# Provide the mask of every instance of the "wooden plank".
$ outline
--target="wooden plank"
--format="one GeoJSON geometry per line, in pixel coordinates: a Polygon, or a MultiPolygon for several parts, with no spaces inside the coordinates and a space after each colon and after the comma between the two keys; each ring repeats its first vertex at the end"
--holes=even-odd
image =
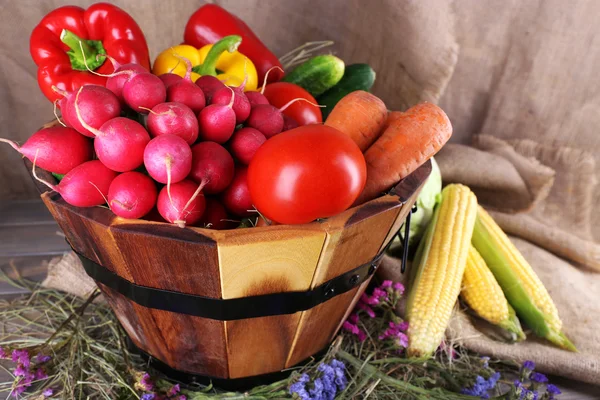
{"type": "Polygon", "coordinates": [[[0,229],[5,226],[20,225],[32,225],[55,224],[54,219],[40,198],[17,201],[4,201],[0,203],[0,229]]]}
{"type": "MultiPolygon", "coordinates": [[[[223,298],[236,298],[262,294],[307,290],[310,286],[326,235],[318,224],[306,227],[280,226],[232,231],[219,241],[219,257],[223,298]]],[[[230,377],[235,378],[260,374],[282,370],[285,365],[299,321],[300,313],[267,317],[225,322],[230,377]]]]}
{"type": "MultiPolygon", "coordinates": [[[[41,282],[47,275],[47,267],[48,263],[53,256],[41,255],[43,256],[19,257],[0,257],[0,269],[10,277],[8,278],[15,279],[21,277],[34,282],[41,282]]],[[[0,296],[6,295],[10,295],[27,293],[28,291],[14,286],[7,282],[0,281],[0,296]]]]}
{"type": "MultiPolygon", "coordinates": [[[[327,239],[311,286],[315,287],[356,267],[369,261],[374,258],[388,234],[401,209],[401,204],[391,197],[387,196],[372,201],[360,207],[351,210],[343,215],[331,219],[327,224],[327,239]]],[[[303,312],[295,336],[293,345],[286,362],[286,367],[290,367],[300,362],[325,347],[333,337],[347,312],[355,296],[361,293],[357,289],[335,297],[310,310],[303,312]]]]}
{"type": "Polygon", "coordinates": [[[15,257],[45,255],[59,255],[70,249],[59,227],[54,222],[53,224],[12,226],[0,229],[0,255],[7,257],[15,257]]]}

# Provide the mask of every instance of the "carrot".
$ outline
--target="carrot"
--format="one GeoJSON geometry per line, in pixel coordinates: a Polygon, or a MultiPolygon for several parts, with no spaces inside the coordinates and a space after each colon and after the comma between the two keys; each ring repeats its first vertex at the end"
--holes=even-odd
{"type": "Polygon", "coordinates": [[[382,132],[385,132],[386,129],[398,119],[403,115],[404,115],[404,112],[398,111],[389,111],[387,117],[386,121],[383,126],[382,128],[382,132]]]}
{"type": "Polygon", "coordinates": [[[367,165],[367,181],[363,191],[355,203],[357,205],[377,197],[389,189],[399,181],[410,174],[440,150],[452,134],[452,126],[447,116],[441,108],[431,103],[421,103],[411,108],[404,113],[392,113],[390,123],[381,136],[365,153],[365,158],[367,165]]]}
{"type": "Polygon", "coordinates": [[[382,128],[386,121],[387,115],[387,110],[385,104],[377,97],[365,91],[356,91],[347,95],[340,100],[333,109],[324,124],[333,127],[348,135],[359,147],[363,153],[377,138],[382,131],[382,128]]]}

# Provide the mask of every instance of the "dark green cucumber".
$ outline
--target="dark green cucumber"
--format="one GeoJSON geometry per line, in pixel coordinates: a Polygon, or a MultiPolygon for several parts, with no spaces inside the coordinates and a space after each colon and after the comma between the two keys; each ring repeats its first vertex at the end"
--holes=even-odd
{"type": "Polygon", "coordinates": [[[341,80],[332,88],[317,98],[319,104],[327,107],[321,108],[324,121],[336,104],[345,96],[350,93],[358,90],[369,91],[375,82],[376,75],[374,70],[367,64],[353,64],[347,66],[341,80]]]}
{"type": "Polygon", "coordinates": [[[64,175],[65,174],[61,174],[53,173],[52,174],[59,182],[63,179],[64,175]]]}
{"type": "Polygon", "coordinates": [[[320,95],[336,85],[341,80],[344,73],[345,66],[342,60],[332,55],[320,55],[312,58],[298,66],[284,77],[283,81],[295,84],[302,87],[315,97],[320,95]]]}

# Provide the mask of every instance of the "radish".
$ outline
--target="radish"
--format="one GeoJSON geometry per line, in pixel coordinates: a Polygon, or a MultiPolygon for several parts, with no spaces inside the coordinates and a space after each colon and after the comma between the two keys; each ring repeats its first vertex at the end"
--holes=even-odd
{"type": "Polygon", "coordinates": [[[166,74],[159,75],[159,77],[165,86],[168,91],[169,86],[182,80],[183,78],[180,76],[176,74],[172,73],[164,73],[166,74]]]}
{"type": "Polygon", "coordinates": [[[289,116],[288,115],[282,114],[284,122],[284,126],[283,127],[282,132],[285,131],[293,129],[299,127],[299,125],[297,121],[293,118],[289,116]]]}
{"type": "Polygon", "coordinates": [[[245,92],[245,94],[252,108],[256,105],[263,104],[270,104],[267,98],[261,92],[253,91],[248,91],[250,92],[245,92]]]}
{"type": "Polygon", "coordinates": [[[143,158],[145,166],[150,176],[158,182],[169,185],[183,180],[190,172],[192,164],[192,152],[189,145],[181,137],[170,134],[165,134],[156,137],[151,140],[145,148],[143,158]]]}
{"type": "Polygon", "coordinates": [[[58,184],[54,185],[39,178],[36,173],[35,159],[34,157],[33,174],[36,179],[46,185],[51,189],[59,193],[68,204],[79,207],[90,207],[100,205],[105,203],[109,188],[111,183],[118,174],[104,166],[100,160],[87,161],[68,172],[58,184]]]}
{"type": "Polygon", "coordinates": [[[253,206],[248,187],[247,178],[247,167],[236,168],[233,180],[227,189],[223,192],[221,196],[223,203],[228,211],[237,216],[242,217],[247,217],[252,215],[253,206]]]}
{"type": "Polygon", "coordinates": [[[206,205],[204,213],[200,221],[201,225],[206,228],[219,230],[224,229],[229,229],[235,227],[236,223],[232,221],[229,217],[225,208],[217,199],[213,198],[206,197],[206,205]]]}
{"type": "Polygon", "coordinates": [[[135,111],[144,114],[148,113],[147,109],[151,109],[158,104],[166,102],[166,89],[164,84],[160,78],[148,72],[144,72],[138,73],[132,72],[131,76],[125,83],[123,87],[123,96],[126,104],[135,111]]]}
{"type": "Polygon", "coordinates": [[[196,80],[195,84],[202,89],[203,93],[204,93],[206,102],[209,103],[211,102],[213,94],[218,90],[222,88],[226,87],[226,85],[214,76],[210,75],[203,75],[196,80]]]}
{"type": "Polygon", "coordinates": [[[199,127],[197,118],[193,111],[184,104],[175,102],[160,103],[152,109],[147,119],[147,125],[150,135],[154,137],[166,134],[172,134],[180,137],[186,141],[190,146],[197,140],[199,127]]]}
{"type": "Polygon", "coordinates": [[[35,133],[21,146],[14,142],[9,140],[0,138],[0,142],[4,142],[10,144],[14,149],[33,162],[34,158],[37,153],[37,165],[47,171],[59,174],[65,174],[79,165],[93,158],[93,146],[90,140],[73,129],[68,127],[54,126],[56,127],[45,128],[40,130],[35,133]]]}
{"type": "Polygon", "coordinates": [[[234,133],[229,143],[230,150],[234,157],[241,163],[248,166],[251,160],[258,149],[267,139],[261,132],[253,128],[245,127],[234,133]]]}
{"type": "Polygon", "coordinates": [[[282,112],[295,102],[300,101],[305,101],[316,106],[319,106],[303,98],[297,98],[290,101],[279,109],[271,105],[265,105],[263,104],[254,106],[251,111],[250,115],[246,121],[246,125],[256,129],[265,135],[265,137],[269,138],[281,132],[284,127],[284,120],[282,112]]]}
{"type": "Polygon", "coordinates": [[[208,141],[197,144],[192,147],[192,168],[189,177],[198,183],[204,184],[204,191],[210,194],[221,193],[231,182],[234,175],[234,161],[231,155],[224,147],[217,143],[208,141]]]}
{"type": "Polygon", "coordinates": [[[232,108],[236,116],[236,124],[241,124],[247,119],[250,114],[251,109],[251,105],[243,91],[242,86],[230,88],[228,87],[217,90],[213,95],[211,100],[211,104],[216,104],[227,105],[231,100],[231,92],[233,89],[234,97],[232,108]]]}
{"type": "Polygon", "coordinates": [[[231,92],[229,104],[225,105],[217,104],[212,104],[203,109],[198,115],[199,127],[200,128],[199,135],[203,140],[216,142],[221,144],[229,140],[235,129],[236,123],[236,115],[232,108],[235,97],[233,89],[229,88],[227,89],[231,92]]]}
{"type": "Polygon", "coordinates": [[[191,62],[185,57],[176,56],[186,63],[187,68],[185,76],[180,80],[170,85],[167,90],[167,101],[172,102],[178,102],[186,105],[196,114],[200,112],[206,105],[206,102],[204,93],[200,87],[194,84],[191,78],[192,66],[191,62]]]}
{"type": "Polygon", "coordinates": [[[157,206],[159,212],[162,217],[169,222],[176,224],[180,227],[185,227],[185,225],[192,225],[200,220],[205,210],[206,202],[203,193],[201,195],[202,185],[198,185],[192,181],[188,180],[184,180],[177,183],[172,184],[169,192],[165,186],[158,195],[157,206]]]}
{"type": "Polygon", "coordinates": [[[106,122],[111,119],[119,116],[121,112],[121,106],[119,100],[115,94],[103,86],[95,85],[84,85],[76,92],[66,92],[57,88],[53,88],[56,92],[66,96],[58,102],[60,106],[63,118],[66,124],[85,136],[91,137],[95,136],[88,127],[84,125],[83,121],[89,126],[97,130],[106,122]],[[79,108],[80,117],[78,117],[75,108],[75,102],[79,108]]]}
{"type": "MultiPolygon", "coordinates": [[[[125,101],[123,97],[123,87],[131,75],[126,74],[116,74],[113,76],[107,78],[106,84],[106,88],[113,92],[120,101],[121,105],[125,105],[125,101]]],[[[123,65],[118,64],[118,62],[111,57],[106,56],[113,62],[114,72],[131,71],[137,73],[148,72],[145,68],[138,64],[131,63],[123,65]]]]}
{"type": "Polygon", "coordinates": [[[109,207],[113,213],[120,217],[132,219],[138,219],[149,213],[155,205],[157,200],[157,190],[154,181],[149,177],[139,172],[131,172],[122,173],[114,179],[110,185],[107,198],[109,207]]]}

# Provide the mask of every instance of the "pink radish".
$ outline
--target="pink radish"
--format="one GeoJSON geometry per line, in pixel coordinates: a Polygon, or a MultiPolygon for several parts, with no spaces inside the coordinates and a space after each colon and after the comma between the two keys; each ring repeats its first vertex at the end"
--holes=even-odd
{"type": "Polygon", "coordinates": [[[211,100],[211,104],[216,104],[227,105],[231,100],[231,89],[234,93],[234,100],[232,108],[236,116],[236,124],[241,124],[247,119],[250,114],[251,109],[251,105],[243,91],[243,87],[235,87],[231,88],[223,88],[216,91],[213,95],[211,100]]]}
{"type": "Polygon", "coordinates": [[[158,104],[166,102],[166,89],[164,83],[156,76],[148,72],[141,73],[133,73],[130,79],[126,81],[123,87],[123,96],[126,104],[135,111],[144,114],[148,113],[147,109],[151,109],[158,104]]]}
{"type": "Polygon", "coordinates": [[[235,223],[229,217],[225,208],[217,199],[213,198],[206,197],[206,207],[203,215],[200,221],[200,225],[206,228],[219,230],[224,229],[229,229],[235,227],[235,223]]]}
{"type": "MultiPolygon", "coordinates": [[[[116,75],[109,77],[106,82],[106,88],[113,92],[117,97],[122,105],[126,105],[123,96],[123,86],[131,76],[127,74],[116,74],[116,75]]],[[[137,73],[148,72],[145,68],[138,64],[131,63],[123,65],[119,65],[114,59],[110,58],[113,63],[114,72],[131,71],[137,73]]]]}
{"type": "Polygon", "coordinates": [[[152,109],[147,119],[147,125],[150,135],[154,137],[166,134],[172,134],[180,137],[186,141],[190,146],[197,140],[199,127],[195,113],[188,107],[182,103],[172,102],[158,104],[152,109]]]}
{"type": "Polygon", "coordinates": [[[282,131],[282,132],[285,131],[293,129],[299,127],[299,125],[295,119],[289,116],[282,113],[284,124],[282,131]]]}
{"type": "Polygon", "coordinates": [[[54,185],[39,178],[36,173],[35,168],[35,160],[34,158],[33,174],[36,179],[45,184],[51,189],[59,193],[68,204],[79,207],[90,207],[105,204],[110,185],[117,173],[107,168],[99,160],[87,161],[68,172],[63,178],[58,185],[54,185]]]}
{"type": "Polygon", "coordinates": [[[158,194],[157,207],[160,214],[164,219],[181,227],[188,225],[192,225],[200,220],[205,210],[206,202],[203,194],[201,194],[202,187],[189,180],[185,180],[172,184],[169,192],[165,186],[158,194]]]}
{"type": "Polygon", "coordinates": [[[32,162],[37,153],[37,165],[42,168],[48,171],[59,174],[65,174],[74,168],[83,163],[92,159],[93,155],[93,146],[92,141],[71,128],[58,126],[46,128],[40,130],[35,133],[21,146],[14,142],[9,140],[0,138],[0,142],[4,142],[9,144],[16,150],[32,162]]]}
{"type": "Polygon", "coordinates": [[[157,190],[154,181],[149,177],[139,172],[132,171],[121,174],[114,179],[110,185],[107,198],[109,207],[113,213],[120,217],[132,219],[137,219],[142,217],[150,212],[156,204],[157,198],[157,190]]]}
{"type": "Polygon", "coordinates": [[[176,74],[172,73],[164,73],[166,74],[159,75],[159,77],[165,86],[167,90],[171,85],[176,83],[184,79],[180,76],[176,74]]]}
{"type": "Polygon", "coordinates": [[[181,137],[170,134],[165,134],[156,137],[149,142],[144,151],[143,157],[145,166],[150,176],[158,182],[165,184],[172,184],[183,180],[190,172],[192,164],[192,152],[189,145],[181,137]]]}
{"type": "Polygon", "coordinates": [[[189,177],[198,183],[204,184],[204,191],[210,194],[221,193],[231,182],[234,175],[234,161],[231,155],[224,147],[217,143],[208,141],[197,144],[192,147],[192,168],[189,177]]]}
{"type": "Polygon", "coordinates": [[[233,214],[240,217],[246,217],[252,215],[253,206],[248,187],[247,178],[247,167],[236,168],[233,180],[227,189],[222,194],[221,198],[227,210],[233,214]]]}
{"type": "Polygon", "coordinates": [[[246,121],[245,125],[256,129],[265,135],[265,137],[269,138],[281,132],[284,127],[284,120],[282,112],[295,102],[300,101],[304,101],[319,107],[304,98],[297,98],[290,101],[279,109],[271,105],[257,105],[252,108],[250,115],[246,121]]]}
{"type": "Polygon", "coordinates": [[[241,163],[248,166],[251,160],[258,149],[267,139],[261,132],[253,128],[245,127],[234,133],[229,143],[229,147],[233,156],[241,163]]]}
{"type": "Polygon", "coordinates": [[[232,88],[227,88],[230,92],[230,101],[228,105],[212,104],[203,109],[198,116],[199,126],[200,130],[199,135],[201,139],[208,141],[212,141],[223,144],[229,139],[235,130],[236,122],[236,115],[232,108],[235,97],[232,88]]]}
{"type": "Polygon", "coordinates": [[[270,104],[267,98],[261,92],[253,91],[248,91],[250,92],[245,92],[245,94],[252,108],[256,105],[263,104],[270,104]]]}
{"type": "Polygon", "coordinates": [[[203,75],[196,80],[195,84],[202,89],[203,93],[204,93],[206,102],[209,103],[211,102],[213,94],[218,90],[222,88],[226,87],[226,85],[214,76],[210,75],[203,75]]]}
{"type": "Polygon", "coordinates": [[[185,62],[187,68],[185,76],[180,80],[170,85],[167,90],[167,102],[178,102],[186,105],[196,114],[200,112],[206,105],[205,95],[200,87],[194,84],[191,78],[192,66],[191,62],[185,57],[176,56],[185,62]]]}
{"type": "Polygon", "coordinates": [[[81,122],[83,121],[94,129],[98,129],[107,121],[120,115],[121,107],[119,100],[115,94],[103,86],[93,85],[84,85],[76,92],[69,93],[56,88],[53,89],[59,93],[64,95],[65,97],[59,101],[63,118],[66,124],[85,136],[92,137],[96,136],[81,122]],[[81,116],[78,118],[75,108],[75,100],[79,108],[81,116]]]}

